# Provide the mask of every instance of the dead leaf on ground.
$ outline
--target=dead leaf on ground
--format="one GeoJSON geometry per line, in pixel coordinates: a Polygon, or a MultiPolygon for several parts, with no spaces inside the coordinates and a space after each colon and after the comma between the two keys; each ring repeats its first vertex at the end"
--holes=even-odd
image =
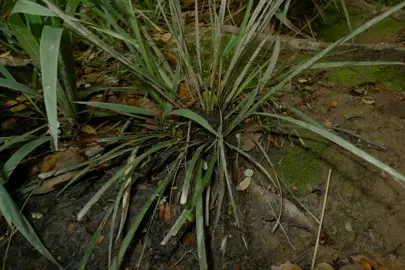
{"type": "Polygon", "coordinates": [[[177,63],[177,58],[169,51],[165,51],[164,53],[163,51],[163,55],[166,57],[166,61],[171,65],[176,65],[177,63]]]}
{"type": "Polygon", "coordinates": [[[75,228],[76,225],[74,223],[70,223],[67,227],[67,229],[65,229],[69,232],[72,232],[75,228]]]}
{"type": "Polygon", "coordinates": [[[138,103],[136,99],[135,98],[131,98],[127,100],[126,104],[132,106],[138,106],[138,103]]]}
{"type": "Polygon", "coordinates": [[[189,232],[185,234],[183,238],[183,241],[182,241],[184,245],[191,245],[195,243],[195,241],[194,236],[192,232],[189,232]]]}
{"type": "Polygon", "coordinates": [[[104,242],[105,236],[103,235],[99,235],[96,241],[97,244],[100,245],[104,242]]]}
{"type": "Polygon", "coordinates": [[[307,79],[303,78],[299,78],[296,80],[300,83],[306,83],[309,81],[307,79]]]}
{"type": "Polygon", "coordinates": [[[147,129],[152,130],[157,130],[159,129],[158,124],[158,123],[155,119],[149,118],[147,119],[146,119],[145,123],[141,124],[141,126],[147,129]]]}
{"type": "Polygon", "coordinates": [[[143,98],[138,101],[138,105],[139,107],[149,111],[150,112],[156,117],[160,118],[161,117],[161,113],[156,104],[149,99],[147,98],[143,98]]]}
{"type": "Polygon", "coordinates": [[[40,186],[33,190],[33,195],[45,194],[53,191],[63,186],[68,182],[73,179],[77,172],[78,171],[70,171],[48,179],[44,180],[40,186]]]}
{"type": "Polygon", "coordinates": [[[361,255],[356,255],[350,257],[352,263],[359,264],[365,269],[363,270],[368,270],[377,269],[379,266],[378,262],[375,260],[369,257],[361,255]]]}
{"type": "Polygon", "coordinates": [[[172,34],[170,33],[167,33],[163,34],[160,38],[160,39],[163,43],[167,43],[172,37],[172,34]]]}
{"type": "Polygon", "coordinates": [[[256,144],[254,140],[259,141],[262,135],[262,134],[258,132],[254,133],[244,132],[241,137],[242,143],[242,150],[249,152],[250,151],[256,146],[256,144]],[[253,141],[251,138],[251,137],[254,139],[253,141]]]}
{"type": "Polygon", "coordinates": [[[1,54],[0,53],[0,58],[7,58],[7,59],[11,57],[12,59],[11,52],[12,51],[7,51],[5,52],[1,54]]]}
{"type": "Polygon", "coordinates": [[[160,41],[164,43],[166,43],[171,39],[172,35],[171,33],[167,33],[163,34],[159,33],[157,33],[153,35],[152,39],[156,41],[160,41]]]}
{"type": "Polygon", "coordinates": [[[58,152],[54,153],[45,157],[42,161],[41,166],[41,173],[45,173],[50,171],[54,169],[56,165],[56,163],[59,159],[62,154],[62,152],[58,152]]]}
{"type": "Polygon", "coordinates": [[[78,150],[76,149],[71,148],[61,152],[57,152],[49,155],[42,159],[40,167],[41,174],[46,174],[44,173],[50,172],[54,170],[58,170],[69,166],[79,164],[79,163],[84,161],[84,159],[80,154],[78,150]]]}
{"type": "Polygon", "coordinates": [[[334,108],[338,106],[339,102],[338,104],[338,101],[332,101],[330,104],[330,106],[334,108]]]}
{"type": "Polygon", "coordinates": [[[89,74],[94,72],[94,68],[92,67],[86,67],[84,71],[85,74],[89,74]]]}
{"type": "Polygon", "coordinates": [[[17,118],[9,117],[11,118],[9,118],[5,120],[1,123],[1,129],[6,130],[11,129],[15,127],[17,123],[17,118]]]}
{"type": "Polygon", "coordinates": [[[26,105],[19,102],[15,100],[9,100],[5,102],[4,105],[6,108],[10,108],[10,111],[15,112],[21,111],[27,107],[26,105]]]}
{"type": "Polygon", "coordinates": [[[163,220],[166,224],[170,224],[173,222],[174,218],[174,214],[175,206],[167,202],[166,202],[159,205],[159,216],[161,220],[163,220]]]}
{"type": "Polygon", "coordinates": [[[243,181],[238,184],[236,188],[239,191],[243,191],[247,189],[250,185],[252,178],[250,177],[245,177],[243,181]]]}
{"type": "Polygon", "coordinates": [[[180,83],[179,88],[178,86],[177,92],[181,98],[188,98],[193,96],[195,92],[194,88],[192,86],[185,83],[180,83]]]}
{"type": "Polygon", "coordinates": [[[405,259],[393,255],[389,255],[389,256],[378,259],[378,260],[382,266],[386,268],[386,270],[401,270],[405,269],[405,259]]]}
{"type": "Polygon", "coordinates": [[[89,125],[85,125],[81,127],[81,131],[88,134],[97,134],[96,130],[91,126],[89,125]]]}
{"type": "Polygon", "coordinates": [[[27,108],[28,107],[24,104],[20,104],[16,106],[15,106],[10,109],[11,112],[18,112],[23,110],[27,108]]]}

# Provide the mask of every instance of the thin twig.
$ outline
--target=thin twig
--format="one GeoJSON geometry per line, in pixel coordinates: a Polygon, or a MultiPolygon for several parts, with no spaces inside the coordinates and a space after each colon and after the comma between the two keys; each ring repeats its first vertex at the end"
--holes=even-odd
{"type": "Polygon", "coordinates": [[[314,269],[316,258],[318,247],[319,245],[320,235],[322,228],[323,221],[326,205],[328,194],[331,175],[332,170],[330,168],[329,170],[328,177],[326,187],[322,210],[321,214],[319,227],[317,237],[314,253],[311,266],[311,270],[314,269]]]}

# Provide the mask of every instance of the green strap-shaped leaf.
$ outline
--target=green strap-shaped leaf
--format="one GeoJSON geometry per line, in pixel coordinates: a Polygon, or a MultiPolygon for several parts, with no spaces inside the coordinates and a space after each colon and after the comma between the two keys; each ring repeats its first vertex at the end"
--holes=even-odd
{"type": "Polygon", "coordinates": [[[53,137],[55,149],[57,149],[58,134],[57,106],[57,89],[58,67],[59,48],[63,29],[45,26],[42,32],[40,47],[40,55],[44,96],[47,115],[51,136],[53,137]]]}
{"type": "Polygon", "coordinates": [[[55,16],[55,14],[50,10],[32,1],[26,0],[19,0],[15,5],[8,18],[8,22],[12,31],[14,35],[17,39],[23,49],[27,52],[35,66],[40,69],[40,48],[39,44],[37,40],[34,36],[29,28],[21,18],[19,14],[20,13],[43,16],[55,16]]]}
{"type": "Polygon", "coordinates": [[[4,87],[13,90],[18,91],[22,93],[26,93],[34,95],[37,95],[37,93],[28,87],[23,84],[17,82],[10,79],[8,79],[0,78],[0,87],[4,87]]]}
{"type": "Polygon", "coordinates": [[[218,136],[216,132],[210,124],[202,117],[196,113],[188,109],[179,109],[169,113],[172,115],[177,115],[188,118],[189,119],[199,124],[212,133],[217,136],[218,136]]]}
{"type": "Polygon", "coordinates": [[[32,141],[26,144],[17,150],[8,160],[4,165],[3,167],[3,171],[5,178],[6,183],[8,179],[14,170],[17,166],[25,157],[39,146],[48,141],[49,141],[49,138],[39,138],[37,139],[32,141]]]}
{"type": "Polygon", "coordinates": [[[56,16],[56,14],[49,9],[34,2],[29,0],[19,0],[15,5],[11,13],[11,14],[18,13],[22,13],[34,15],[45,16],[56,16]]]}
{"type": "Polygon", "coordinates": [[[20,214],[20,211],[7,191],[4,186],[0,182],[0,211],[10,226],[13,224],[28,241],[43,255],[60,269],[64,269],[56,260],[49,251],[44,245],[41,241],[28,221],[24,216],[20,214]]]}
{"type": "Polygon", "coordinates": [[[132,114],[142,115],[149,116],[153,116],[153,114],[149,111],[145,109],[138,107],[131,106],[127,105],[99,102],[78,102],[76,103],[95,107],[105,109],[111,110],[119,113],[132,114]]]}
{"type": "Polygon", "coordinates": [[[0,65],[0,73],[7,79],[12,81],[16,81],[9,71],[6,69],[4,65],[0,65]]]}

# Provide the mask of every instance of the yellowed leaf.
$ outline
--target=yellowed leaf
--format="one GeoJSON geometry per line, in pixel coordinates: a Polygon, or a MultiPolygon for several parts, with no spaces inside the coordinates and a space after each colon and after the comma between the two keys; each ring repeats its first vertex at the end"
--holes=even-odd
{"type": "Polygon", "coordinates": [[[245,190],[250,186],[252,178],[250,177],[245,177],[243,181],[238,184],[236,188],[239,191],[243,191],[245,190]]]}
{"type": "Polygon", "coordinates": [[[7,51],[5,52],[1,54],[0,53],[0,58],[10,58],[11,51],[7,51]]]}
{"type": "Polygon", "coordinates": [[[105,236],[103,235],[99,235],[96,241],[97,244],[100,245],[104,242],[105,236]]]}
{"type": "Polygon", "coordinates": [[[16,100],[22,102],[27,100],[27,98],[23,95],[21,95],[17,97],[16,100]]]}
{"type": "Polygon", "coordinates": [[[11,112],[18,112],[23,110],[27,108],[28,107],[24,104],[20,104],[16,106],[15,106],[10,109],[11,112]]]}
{"type": "Polygon", "coordinates": [[[85,125],[81,127],[81,131],[85,133],[92,134],[97,134],[96,130],[91,126],[89,125],[85,125]]]}
{"type": "Polygon", "coordinates": [[[336,101],[332,101],[330,104],[331,107],[337,107],[338,106],[338,102],[336,101]]]}
{"type": "Polygon", "coordinates": [[[53,170],[62,153],[63,152],[57,152],[55,153],[54,153],[45,157],[42,161],[41,168],[41,173],[49,172],[49,171],[53,170]]]}
{"type": "Polygon", "coordinates": [[[18,102],[14,100],[9,100],[5,102],[4,105],[5,107],[9,108],[17,104],[18,104],[18,102]]]}

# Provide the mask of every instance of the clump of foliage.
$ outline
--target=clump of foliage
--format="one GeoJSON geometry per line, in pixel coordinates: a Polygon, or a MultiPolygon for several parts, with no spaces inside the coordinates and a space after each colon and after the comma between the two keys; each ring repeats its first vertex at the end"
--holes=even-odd
{"type": "MultiPolygon", "coordinates": [[[[58,123],[72,125],[77,120],[76,105],[81,104],[114,111],[141,120],[153,118],[158,124],[159,129],[153,133],[129,134],[103,139],[114,143],[114,147],[100,157],[50,173],[54,176],[76,168],[81,170],[72,182],[85,175],[93,166],[118,157],[125,157],[127,161],[82,208],[78,215],[79,221],[95,205],[107,190],[118,186],[119,190],[107,216],[111,216],[109,268],[118,269],[130,244],[142,221],[171,185],[181,186],[180,204],[184,205],[184,210],[161,243],[165,244],[176,233],[191,216],[195,215],[197,234],[199,262],[202,269],[207,269],[204,232],[203,194],[208,186],[215,183],[218,193],[216,217],[218,221],[223,201],[227,198],[231,203],[236,224],[240,224],[234,193],[235,188],[231,179],[230,158],[234,152],[243,156],[254,164],[282,192],[276,175],[270,175],[257,160],[239,147],[237,135],[246,130],[243,123],[247,120],[254,121],[256,130],[266,130],[280,120],[308,129],[332,141],[394,176],[401,181],[405,181],[404,176],[328,130],[299,111],[292,109],[303,121],[269,112],[268,102],[282,87],[296,76],[312,67],[333,67],[357,63],[317,63],[320,59],[339,45],[350,40],[358,34],[405,6],[405,2],[383,13],[334,43],[310,59],[287,70],[280,68],[278,59],[282,44],[278,33],[272,36],[263,34],[268,25],[278,20],[281,27],[291,1],[273,1],[249,1],[239,34],[227,40],[223,34],[224,20],[227,14],[227,0],[208,2],[212,48],[210,59],[203,59],[199,20],[199,1],[195,1],[195,22],[192,30],[194,42],[190,45],[188,33],[181,17],[181,6],[178,0],[156,1],[158,13],[176,43],[176,63],[173,68],[164,56],[163,50],[150,36],[159,29],[143,12],[132,5],[131,1],[84,0],[69,1],[59,7],[52,0],[43,0],[44,6],[27,0],[20,0],[14,7],[9,20],[11,28],[22,46],[29,44],[31,48],[26,49],[35,64],[42,72],[43,90],[35,91],[15,82],[5,68],[0,69],[5,78],[0,78],[0,85],[44,101],[51,137],[38,135],[40,128],[25,135],[7,139],[0,150],[20,142],[28,141],[23,151],[18,150],[11,158],[11,164],[16,165],[42,142],[52,139],[54,147],[58,148],[58,123]],[[62,67],[60,45],[63,40],[63,30],[70,36],[70,31],[77,33],[115,58],[131,73],[159,106],[162,115],[156,116],[145,108],[99,102],[82,102],[77,99],[76,90],[63,83],[64,77],[59,76],[62,67]],[[130,187],[146,174],[161,180],[154,192],[135,219],[129,221],[130,225],[115,257],[111,248],[115,238],[120,236],[121,230],[117,232],[114,226],[123,198],[129,195],[130,187]],[[189,107],[177,93],[181,84],[185,86],[189,96],[198,101],[189,107]],[[28,26],[32,20],[41,20],[41,38],[33,33],[28,26]],[[114,49],[116,40],[123,41],[131,55],[114,49]],[[90,12],[86,16],[75,12],[80,3],[90,12]],[[179,177],[179,171],[185,169],[185,177],[179,177]],[[209,61],[209,71],[202,68],[208,65],[203,61],[209,61]],[[21,19],[20,14],[25,14],[26,20],[21,19]],[[271,55],[263,60],[263,55],[271,55]],[[65,123],[62,119],[70,119],[65,123]]],[[[7,179],[8,172],[0,185],[0,209],[10,224],[14,224],[43,254],[57,264],[50,253],[45,249],[24,217],[19,215],[19,211],[3,186],[7,179]]],[[[128,209],[123,207],[121,215],[125,217],[128,209]]],[[[267,155],[258,143],[259,148],[268,161],[267,155]]],[[[87,252],[83,262],[83,268],[88,257],[87,252]]],[[[123,218],[121,224],[127,221],[123,218]]]]}

